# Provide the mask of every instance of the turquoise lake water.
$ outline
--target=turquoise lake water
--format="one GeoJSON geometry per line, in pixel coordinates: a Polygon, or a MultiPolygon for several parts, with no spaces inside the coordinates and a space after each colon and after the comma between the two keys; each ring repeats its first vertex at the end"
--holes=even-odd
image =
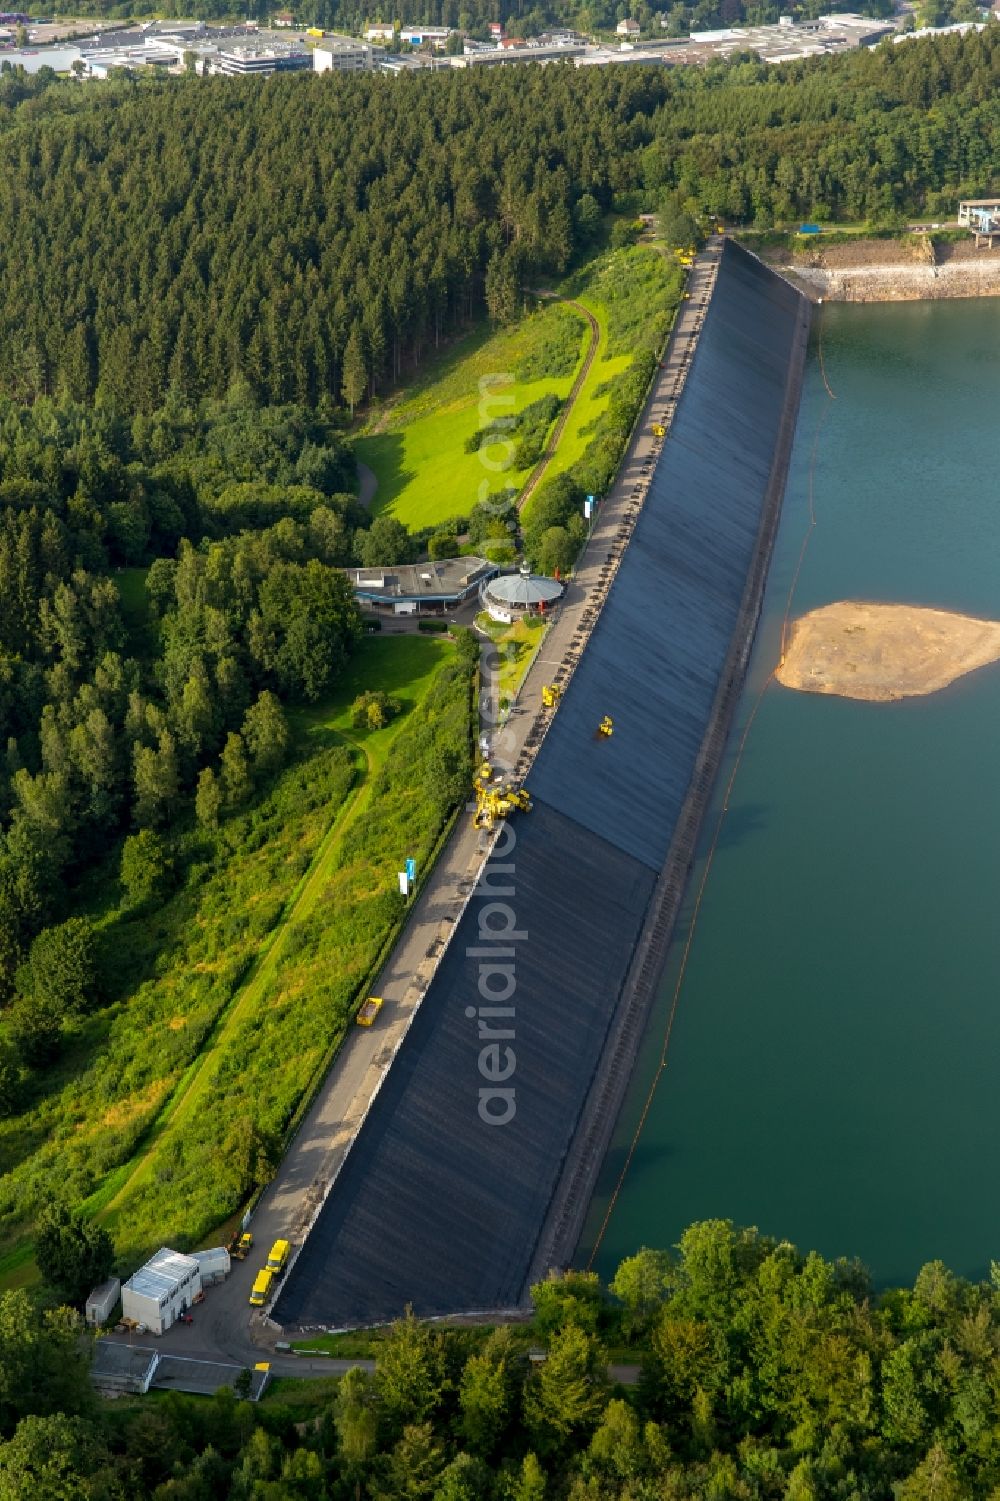
{"type": "MultiPolygon", "coordinates": [[[[671,1246],[691,1220],[722,1216],[831,1255],[859,1255],[880,1284],[911,1280],[923,1262],[939,1257],[964,1276],[982,1277],[1000,1248],[1000,672],[997,663],[930,697],[883,706],[797,693],[770,684],[753,724],[707,885],[671,1035],[669,1061],[594,1264],[605,1275],[640,1245],[671,1246]]],[[[739,711],[644,1052],[591,1211],[580,1257],[586,1259],[618,1175],[658,1058],[693,901],[743,726],[778,656],[781,617],[808,520],[811,468],[817,521],[799,577],[792,614],[851,597],[932,606],[1000,619],[1000,300],[874,306],[827,305],[821,316],[822,355],[833,401],[820,378],[816,324],[781,522],[762,619],[739,711]]]]}

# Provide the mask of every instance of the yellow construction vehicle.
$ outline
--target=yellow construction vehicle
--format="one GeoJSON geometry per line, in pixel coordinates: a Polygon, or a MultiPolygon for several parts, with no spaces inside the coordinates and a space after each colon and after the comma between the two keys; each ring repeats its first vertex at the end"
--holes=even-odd
{"type": "Polygon", "coordinates": [[[383,997],[369,996],[358,1011],[356,1020],[358,1025],[366,1027],[372,1026],[383,1004],[383,997]]]}
{"type": "Polygon", "coordinates": [[[661,438],[666,435],[666,428],[664,424],[657,422],[651,426],[651,432],[654,437],[661,438]]]}
{"type": "Polygon", "coordinates": [[[553,708],[561,696],[562,689],[557,685],[547,685],[542,685],[541,694],[543,706],[547,708],[553,708]]]}
{"type": "Polygon", "coordinates": [[[234,1233],[227,1248],[234,1259],[245,1260],[253,1247],[254,1239],[252,1232],[248,1231],[241,1234],[234,1233]]]}
{"type": "Polygon", "coordinates": [[[610,738],[613,733],[613,719],[606,714],[598,727],[598,735],[605,738],[610,738]]]}
{"type": "Polygon", "coordinates": [[[510,784],[493,787],[484,787],[477,781],[475,785],[477,796],[477,805],[473,820],[473,827],[480,829],[491,830],[495,824],[504,820],[514,811],[530,812],[532,806],[530,797],[526,790],[510,784]]]}

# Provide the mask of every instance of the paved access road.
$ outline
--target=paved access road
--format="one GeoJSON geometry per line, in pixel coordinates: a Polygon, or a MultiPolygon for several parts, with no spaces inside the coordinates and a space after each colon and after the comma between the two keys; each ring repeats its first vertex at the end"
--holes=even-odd
{"type": "MultiPolygon", "coordinates": [[[[492,841],[463,815],[443,850],[375,987],[386,1002],[373,1029],[353,1028],[253,1216],[254,1252],[246,1264],[235,1263],[228,1281],[208,1292],[192,1326],[172,1330],[162,1337],[163,1347],[182,1353],[186,1340],[192,1344],[188,1353],[245,1363],[271,1357],[277,1374],[312,1375],[363,1362],[309,1362],[273,1355],[275,1342],[299,1334],[281,1331],[248,1306],[249,1290],[273,1240],[281,1236],[301,1244],[409,1025],[433,972],[438,955],[468,899],[492,841]]],[[[604,499],[589,542],[539,654],[528,673],[508,723],[491,734],[491,760],[500,769],[513,769],[524,756],[527,737],[546,722],[540,688],[560,671],[569,672],[611,580],[609,558],[648,483],[652,467],[664,440],[652,436],[651,423],[668,419],[688,366],[721,250],[721,240],[713,240],[697,258],[688,282],[689,299],[681,304],[667,352],[611,494],[604,499]]]]}

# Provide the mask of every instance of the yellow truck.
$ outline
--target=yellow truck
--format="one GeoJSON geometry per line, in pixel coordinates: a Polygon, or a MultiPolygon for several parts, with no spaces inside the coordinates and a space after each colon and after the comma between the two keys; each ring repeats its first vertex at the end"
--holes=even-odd
{"type": "Polygon", "coordinates": [[[250,1305],[254,1307],[263,1307],[269,1297],[274,1277],[273,1271],[264,1267],[258,1274],[254,1282],[249,1298],[250,1305]]]}
{"type": "Polygon", "coordinates": [[[266,1270],[275,1276],[280,1276],[283,1272],[287,1263],[291,1248],[289,1242],[284,1239],[278,1239],[274,1243],[268,1256],[266,1264],[266,1270]]]}

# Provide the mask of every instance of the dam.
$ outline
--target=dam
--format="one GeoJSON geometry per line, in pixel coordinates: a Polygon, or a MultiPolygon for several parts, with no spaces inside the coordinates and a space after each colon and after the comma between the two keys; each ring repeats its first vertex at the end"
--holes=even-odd
{"type": "Polygon", "coordinates": [[[721,775],[703,824],[696,867],[628,1100],[606,1162],[579,1254],[605,1276],[640,1245],[669,1248],[695,1219],[726,1218],[831,1257],[859,1256],[879,1285],[909,1285],[922,1264],[938,1257],[961,1276],[983,1278],[1000,1247],[1000,1208],[986,1185],[1000,1118],[995,1082],[1000,1039],[1000,933],[993,908],[1000,808],[994,747],[1000,715],[1000,665],[986,665],[927,696],[877,703],[795,692],[767,680],[780,655],[782,618],[813,513],[816,519],[795,588],[793,619],[845,598],[951,611],[1000,621],[1000,511],[990,482],[996,451],[996,393],[1000,379],[1000,299],[826,307],[816,314],[792,461],[761,621],[721,775]],[[679,972],[707,853],[720,831],[680,990],[679,972]],[[675,1000],[668,1061],[636,1139],[675,1000]],[[756,710],[721,826],[722,801],[754,706],[756,710]],[[602,1236],[611,1195],[621,1185],[602,1236]]]}
{"type": "Polygon", "coordinates": [[[505,827],[388,1072],[274,1307],[277,1324],[332,1328],[390,1320],[409,1304],[422,1316],[518,1308],[533,1277],[569,1260],[629,1069],[644,1000],[682,892],[700,816],[749,650],[780,505],[810,313],[802,296],[740,248],[727,242],[687,382],[629,543],[589,640],[528,777],[535,810],[505,827]],[[605,714],[614,718],[613,737],[595,733],[605,714]]]}

